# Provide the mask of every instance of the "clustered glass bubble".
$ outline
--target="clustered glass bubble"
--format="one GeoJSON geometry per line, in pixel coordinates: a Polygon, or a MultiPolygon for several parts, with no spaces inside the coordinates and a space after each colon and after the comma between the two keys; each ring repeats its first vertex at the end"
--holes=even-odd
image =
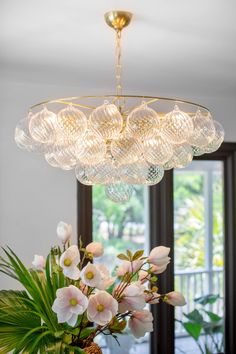
{"type": "Polygon", "coordinates": [[[214,120],[208,111],[197,109],[194,115],[183,111],[175,104],[169,113],[164,114],[154,109],[144,102],[124,114],[115,103],[106,101],[94,109],[84,110],[75,106],[71,103],[56,112],[45,106],[36,112],[30,112],[26,118],[19,121],[15,130],[15,140],[18,147],[26,151],[39,153],[44,155],[45,159],[51,166],[67,170],[74,169],[78,181],[86,185],[104,184],[106,194],[113,202],[125,202],[130,198],[133,192],[133,185],[139,184],[148,185],[154,185],[160,182],[164,175],[164,170],[175,168],[183,168],[192,162],[193,156],[199,156],[205,153],[212,153],[219,148],[224,138],[224,131],[220,123],[214,120]]]}

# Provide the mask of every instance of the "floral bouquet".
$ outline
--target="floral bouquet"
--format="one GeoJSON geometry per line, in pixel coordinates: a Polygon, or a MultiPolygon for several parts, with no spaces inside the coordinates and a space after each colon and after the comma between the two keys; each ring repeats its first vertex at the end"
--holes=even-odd
{"type": "Polygon", "coordinates": [[[103,352],[94,341],[99,334],[110,335],[114,337],[124,332],[127,326],[136,338],[144,336],[146,332],[153,331],[153,317],[147,305],[156,304],[162,301],[174,306],[182,306],[186,303],[183,295],[175,291],[165,294],[159,294],[157,284],[157,275],[165,271],[170,260],[169,255],[170,249],[163,246],[155,247],[146,258],[143,250],[139,250],[133,254],[128,250],[124,253],[117,256],[120,261],[112,276],[105,265],[94,262],[94,259],[103,255],[103,247],[101,243],[93,242],[84,247],[81,240],[79,246],[70,245],[72,230],[70,225],[60,222],[57,228],[57,233],[64,247],[53,247],[45,260],[43,256],[35,255],[33,262],[33,268],[27,269],[14,252],[8,248],[4,248],[5,256],[0,258],[0,271],[20,282],[25,290],[21,291],[0,291],[0,350],[2,354],[11,352],[16,353],[87,353],[94,354],[103,352]]]}

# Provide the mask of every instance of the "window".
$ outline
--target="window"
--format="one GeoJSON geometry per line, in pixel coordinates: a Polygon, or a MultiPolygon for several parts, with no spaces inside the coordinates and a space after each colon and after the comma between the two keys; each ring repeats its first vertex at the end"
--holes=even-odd
{"type": "MultiPolygon", "coordinates": [[[[162,244],[172,248],[172,259],[176,258],[174,270],[173,261],[169,266],[164,277],[160,277],[159,286],[164,293],[173,289],[175,281],[178,288],[177,273],[187,269],[182,267],[179,260],[180,252],[178,245],[180,233],[176,226],[176,221],[180,212],[180,206],[177,202],[176,195],[176,188],[177,180],[181,181],[181,176],[177,177],[179,172],[184,174],[184,183],[178,187],[182,189],[189,185],[188,179],[194,178],[195,182],[190,194],[190,203],[193,198],[197,199],[198,207],[198,216],[201,220],[198,231],[192,237],[197,237],[205,251],[203,255],[197,247],[198,255],[194,261],[195,271],[202,270],[206,275],[219,269],[219,278],[215,278],[212,283],[206,282],[208,288],[207,291],[214,290],[218,286],[222,289],[221,267],[224,266],[225,272],[225,353],[233,353],[236,346],[236,337],[234,333],[236,326],[236,229],[235,215],[236,211],[236,144],[230,143],[224,143],[220,149],[215,153],[198,158],[189,168],[180,172],[166,171],[165,176],[161,183],[146,190],[143,194],[144,211],[142,222],[138,226],[134,219],[126,220],[126,225],[122,233],[121,241],[122,245],[132,239],[138,245],[142,245],[144,238],[149,236],[150,248],[162,244]],[[133,237],[131,230],[131,225],[140,231],[138,237],[133,237]],[[212,184],[209,180],[206,169],[211,166],[212,170],[212,184]],[[209,231],[214,223],[218,228],[213,233],[209,231]],[[213,235],[212,250],[208,249],[210,240],[213,235]],[[224,258],[223,254],[223,234],[224,236],[224,258]],[[177,245],[174,251],[174,242],[175,238],[177,245]],[[224,210],[224,218],[222,219],[222,210],[224,210]],[[212,212],[212,220],[208,217],[212,212]],[[203,229],[208,231],[203,233],[203,229]]],[[[96,203],[103,196],[99,196],[99,187],[96,187],[93,203],[92,188],[78,184],[78,236],[82,236],[86,243],[91,241],[93,237],[97,238],[101,237],[101,230],[108,227],[107,221],[99,217],[98,211],[92,212],[94,207],[98,210],[96,203]]],[[[175,319],[174,307],[162,305],[153,307],[154,323],[155,332],[151,334],[151,354],[175,353],[175,319]]],[[[119,233],[117,226],[112,225],[112,235],[117,237],[119,233]]],[[[185,200],[181,194],[179,199],[185,200]]],[[[108,228],[105,233],[108,238],[108,228]]],[[[187,256],[183,262],[188,262],[187,256]]],[[[147,348],[148,342],[146,342],[145,353],[147,348]]],[[[198,246],[193,244],[193,248],[198,246]]]]}
{"type": "MultiPolygon", "coordinates": [[[[224,316],[224,231],[223,174],[223,161],[194,161],[190,166],[182,170],[174,171],[174,217],[175,271],[175,289],[183,293],[187,302],[186,307],[175,308],[175,319],[187,322],[188,320],[183,313],[189,313],[194,310],[198,310],[203,307],[193,300],[210,294],[213,294],[219,297],[214,304],[205,306],[204,309],[212,312],[222,317],[224,316]]],[[[182,353],[184,349],[186,354],[195,353],[199,351],[198,347],[191,337],[188,337],[186,332],[180,322],[175,321],[175,353],[182,353]]],[[[219,325],[219,333],[215,333],[214,339],[215,343],[222,351],[223,347],[223,336],[221,333],[221,328],[219,325]]],[[[207,344],[210,348],[213,344],[212,339],[208,337],[207,344]]],[[[206,341],[206,337],[202,336],[200,339],[201,346],[206,341]]],[[[204,314],[206,321],[210,320],[206,313],[200,312],[204,314]]]]}

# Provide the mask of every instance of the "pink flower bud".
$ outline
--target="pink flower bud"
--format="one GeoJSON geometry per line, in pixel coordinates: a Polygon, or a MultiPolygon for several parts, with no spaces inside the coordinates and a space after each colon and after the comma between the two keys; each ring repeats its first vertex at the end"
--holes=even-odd
{"type": "Polygon", "coordinates": [[[164,301],[173,306],[184,306],[186,303],[184,296],[179,292],[175,291],[169,292],[171,293],[166,294],[166,300],[164,301]]]}
{"type": "Polygon", "coordinates": [[[57,228],[57,235],[59,239],[60,239],[63,244],[66,244],[68,242],[72,235],[72,227],[71,225],[61,221],[61,222],[58,223],[57,228]]]}
{"type": "Polygon", "coordinates": [[[165,247],[163,246],[159,246],[152,249],[148,258],[148,260],[150,263],[155,265],[159,267],[163,267],[169,263],[170,261],[170,257],[168,257],[169,251],[170,253],[170,248],[165,247]]]}
{"type": "Polygon", "coordinates": [[[43,256],[39,255],[34,255],[34,259],[32,263],[33,266],[37,269],[43,269],[45,266],[46,262],[43,256]]]}
{"type": "Polygon", "coordinates": [[[87,245],[86,250],[87,252],[92,254],[93,256],[93,257],[97,258],[102,256],[104,252],[104,249],[102,244],[98,242],[92,242],[87,245]]]}

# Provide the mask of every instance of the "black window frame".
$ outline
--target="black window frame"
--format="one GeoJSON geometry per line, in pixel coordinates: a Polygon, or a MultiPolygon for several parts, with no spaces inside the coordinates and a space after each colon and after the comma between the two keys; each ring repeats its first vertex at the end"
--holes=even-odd
{"type": "MultiPolygon", "coordinates": [[[[218,151],[213,153],[193,158],[199,160],[219,160],[223,162],[224,170],[224,223],[225,289],[225,354],[233,353],[236,347],[236,337],[234,332],[236,327],[236,143],[223,143],[218,151]]],[[[167,292],[174,289],[174,238],[173,215],[173,171],[166,171],[163,180],[157,185],[149,188],[149,211],[150,247],[154,247],[161,244],[171,247],[171,255],[172,261],[166,272],[164,277],[160,277],[159,284],[162,292],[167,292]]],[[[150,348],[150,353],[155,354],[174,354],[175,348],[174,317],[174,308],[165,304],[161,304],[161,306],[153,306],[152,310],[154,318],[154,330],[151,335],[150,348]]],[[[83,185],[77,182],[77,224],[78,238],[81,237],[84,242],[88,243],[92,241],[92,187],[83,185]]]]}

